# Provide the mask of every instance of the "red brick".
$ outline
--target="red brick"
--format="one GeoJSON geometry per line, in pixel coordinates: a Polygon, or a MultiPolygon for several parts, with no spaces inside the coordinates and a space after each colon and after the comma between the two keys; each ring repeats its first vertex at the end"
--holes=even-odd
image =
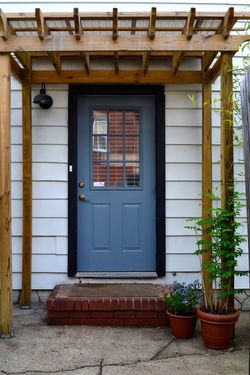
{"type": "Polygon", "coordinates": [[[54,301],[53,310],[62,310],[63,302],[63,300],[59,299],[55,299],[54,301]]]}
{"type": "Polygon", "coordinates": [[[92,312],[91,315],[92,318],[101,318],[108,319],[113,318],[113,312],[105,311],[95,311],[97,312],[92,312]]]}
{"type": "Polygon", "coordinates": [[[50,298],[48,298],[46,304],[47,309],[49,310],[53,309],[54,305],[54,299],[50,298]]]}
{"type": "Polygon", "coordinates": [[[111,304],[111,299],[109,298],[104,298],[103,303],[103,310],[110,310],[111,304]]]}
{"type": "Polygon", "coordinates": [[[47,313],[48,318],[55,318],[64,317],[68,317],[69,312],[65,311],[48,311],[48,315],[47,313]]]}
{"type": "Polygon", "coordinates": [[[134,310],[134,299],[132,298],[127,298],[127,303],[126,301],[127,305],[127,310],[134,310]]]}
{"type": "Polygon", "coordinates": [[[121,310],[127,310],[127,307],[126,298],[119,298],[119,304],[118,309],[121,310]]]}
{"type": "Polygon", "coordinates": [[[62,299],[61,302],[60,306],[60,310],[66,310],[64,311],[74,310],[74,301],[69,299],[62,299]]]}
{"type": "Polygon", "coordinates": [[[157,311],[157,316],[160,318],[167,318],[168,320],[167,314],[166,316],[166,311],[165,310],[163,311],[157,311]]]}
{"type": "Polygon", "coordinates": [[[69,317],[72,318],[91,318],[91,312],[89,311],[69,311],[68,314],[69,317]]]}
{"type": "Polygon", "coordinates": [[[89,302],[89,310],[94,310],[92,311],[97,310],[98,310],[98,302],[94,299],[90,299],[89,302]]]}
{"type": "Polygon", "coordinates": [[[118,312],[114,312],[114,318],[118,318],[122,319],[120,318],[128,319],[135,318],[136,316],[136,312],[132,311],[116,311],[118,312]]]}
{"type": "Polygon", "coordinates": [[[157,299],[156,309],[157,311],[161,311],[165,310],[165,308],[164,301],[161,299],[157,299]]]}
{"type": "Polygon", "coordinates": [[[110,302],[110,310],[114,310],[112,311],[118,310],[119,302],[117,298],[112,298],[110,302]]]}
{"type": "Polygon", "coordinates": [[[82,301],[81,300],[77,300],[76,299],[74,308],[76,311],[80,311],[82,308],[82,301]]]}
{"type": "Polygon", "coordinates": [[[147,298],[142,298],[142,310],[149,310],[149,299],[147,298]]]}
{"type": "Polygon", "coordinates": [[[84,310],[89,310],[89,300],[85,299],[83,300],[81,300],[81,309],[84,310]]]}
{"type": "Polygon", "coordinates": [[[146,318],[144,319],[151,318],[157,318],[157,312],[155,311],[139,311],[141,312],[136,312],[136,318],[141,318],[139,319],[146,318]]]}
{"type": "Polygon", "coordinates": [[[153,312],[156,308],[157,299],[155,298],[150,298],[149,301],[149,310],[153,310],[153,312]]]}
{"type": "Polygon", "coordinates": [[[141,298],[138,298],[134,299],[134,310],[142,310],[142,300],[141,298]]]}

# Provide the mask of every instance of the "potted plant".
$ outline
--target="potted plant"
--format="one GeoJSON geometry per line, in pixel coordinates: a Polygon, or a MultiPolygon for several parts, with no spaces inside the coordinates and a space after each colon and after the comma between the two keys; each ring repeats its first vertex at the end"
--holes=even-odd
{"type": "MultiPolygon", "coordinates": [[[[195,254],[201,257],[203,253],[208,253],[210,259],[206,262],[201,261],[202,279],[203,305],[197,311],[197,315],[201,322],[201,330],[205,346],[214,349],[225,349],[229,347],[234,333],[235,324],[239,317],[239,313],[230,302],[234,296],[235,290],[232,284],[233,277],[247,274],[237,269],[238,258],[242,255],[243,251],[241,246],[245,239],[239,232],[241,225],[235,218],[239,216],[241,208],[245,205],[241,204],[242,193],[234,192],[231,188],[231,194],[225,208],[212,208],[210,217],[206,219],[192,219],[192,225],[185,227],[195,231],[196,235],[200,238],[202,227],[207,235],[206,240],[198,239],[197,244],[198,248],[195,254]],[[209,283],[206,283],[204,276],[206,272],[209,283]]],[[[215,196],[210,197],[214,200],[220,200],[215,196]]]]}
{"type": "Polygon", "coordinates": [[[174,282],[174,283],[169,292],[164,292],[163,297],[165,304],[167,308],[167,314],[169,318],[171,332],[176,338],[181,339],[187,339],[192,337],[194,332],[197,320],[196,306],[199,302],[200,298],[200,284],[197,280],[190,284],[174,282]]]}

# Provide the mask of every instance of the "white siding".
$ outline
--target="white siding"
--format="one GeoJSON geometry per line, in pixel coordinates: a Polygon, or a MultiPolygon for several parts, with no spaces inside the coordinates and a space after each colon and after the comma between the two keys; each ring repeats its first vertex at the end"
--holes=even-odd
{"type": "MultiPolygon", "coordinates": [[[[67,282],[67,222],[68,214],[67,204],[68,188],[67,184],[68,136],[67,104],[68,98],[68,85],[48,85],[47,90],[54,100],[53,108],[47,111],[42,110],[33,104],[32,116],[33,126],[32,134],[33,140],[33,162],[32,166],[33,180],[33,236],[32,245],[33,249],[32,266],[32,289],[51,289],[58,282],[67,282]]],[[[21,87],[13,78],[12,83],[12,130],[11,134],[12,152],[12,184],[13,246],[13,287],[19,290],[21,283],[22,221],[22,132],[21,93],[21,87]]],[[[32,95],[36,95],[40,87],[34,85],[32,95]]]]}
{"type": "MultiPolygon", "coordinates": [[[[33,229],[32,289],[52,289],[55,284],[76,281],[67,277],[67,230],[68,222],[67,201],[68,191],[67,178],[68,140],[68,85],[47,85],[47,90],[55,102],[52,108],[45,111],[34,105],[32,113],[33,131],[33,229]]],[[[196,239],[185,227],[187,217],[201,215],[201,124],[202,120],[201,99],[201,85],[176,85],[172,84],[165,87],[166,101],[166,269],[167,275],[165,279],[156,280],[156,282],[169,283],[175,280],[190,282],[199,276],[199,259],[193,255],[196,239]],[[191,104],[190,95],[195,98],[195,103],[191,104]]],[[[12,204],[13,226],[13,287],[19,290],[21,286],[22,214],[22,134],[21,87],[14,78],[12,84],[11,142],[12,146],[12,204]]],[[[196,0],[189,3],[180,0],[170,1],[160,1],[149,3],[144,0],[133,0],[110,2],[92,0],[85,2],[78,1],[77,5],[81,11],[88,9],[88,11],[111,11],[114,6],[121,11],[150,11],[152,5],[157,6],[157,11],[188,11],[192,5],[199,11],[209,11],[213,3],[213,11],[226,11],[229,6],[235,6],[236,11],[245,11],[249,5],[247,1],[238,2],[231,0],[226,2],[213,0],[202,3],[196,0]]],[[[15,12],[17,5],[20,12],[33,11],[35,7],[39,7],[44,11],[58,11],[58,2],[62,11],[73,11],[72,3],[56,0],[35,2],[28,0],[1,2],[1,8],[7,12],[15,12]]],[[[220,114],[213,110],[213,174],[214,186],[218,185],[220,177],[219,161],[220,153],[220,114]]],[[[237,175],[244,170],[241,150],[235,149],[235,173],[239,182],[239,190],[244,191],[244,177],[237,175]]],[[[248,269],[247,244],[244,244],[244,253],[239,265],[240,269],[248,269]]],[[[240,278],[236,280],[236,287],[248,287],[247,278],[240,278]]],[[[213,98],[219,98],[219,79],[213,87],[213,98]]],[[[40,86],[34,84],[32,95],[39,93],[40,86]]],[[[39,61],[43,69],[51,69],[50,65],[39,61]]],[[[73,65],[67,61],[63,68],[70,69],[73,65]]],[[[95,69],[102,69],[104,65],[98,62],[95,69]]],[[[237,65],[241,65],[241,58],[236,58],[237,65]]],[[[244,220],[245,210],[243,210],[241,220],[244,220]]],[[[179,69],[186,69],[185,62],[179,69]]],[[[170,69],[170,65],[161,68],[170,69]]],[[[77,62],[73,67],[77,69],[77,62]]],[[[152,65],[152,70],[157,67],[152,65]]]]}

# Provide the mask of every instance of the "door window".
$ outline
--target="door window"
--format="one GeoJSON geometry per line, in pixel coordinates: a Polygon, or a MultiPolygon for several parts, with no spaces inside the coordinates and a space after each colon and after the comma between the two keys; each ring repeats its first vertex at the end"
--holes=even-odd
{"type": "Polygon", "coordinates": [[[92,170],[92,187],[97,188],[137,188],[141,186],[140,167],[141,158],[140,151],[140,114],[139,109],[118,109],[114,110],[104,109],[92,109],[92,156],[91,160],[92,170]]]}

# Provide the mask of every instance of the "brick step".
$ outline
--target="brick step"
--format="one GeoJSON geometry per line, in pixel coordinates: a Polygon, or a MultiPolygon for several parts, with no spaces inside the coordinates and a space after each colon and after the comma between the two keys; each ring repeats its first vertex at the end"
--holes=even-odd
{"type": "Polygon", "coordinates": [[[135,293],[133,293],[133,284],[113,284],[110,286],[106,286],[104,291],[100,288],[100,284],[91,284],[91,291],[89,290],[90,286],[85,286],[79,285],[79,290],[75,291],[76,286],[66,285],[56,286],[47,300],[48,324],[86,325],[107,326],[164,326],[168,325],[168,319],[165,312],[165,307],[161,295],[161,288],[155,285],[150,287],[146,284],[136,284],[135,293]],[[99,296],[104,292],[105,296],[99,296]],[[119,293],[121,297],[117,296],[119,293]]]}

